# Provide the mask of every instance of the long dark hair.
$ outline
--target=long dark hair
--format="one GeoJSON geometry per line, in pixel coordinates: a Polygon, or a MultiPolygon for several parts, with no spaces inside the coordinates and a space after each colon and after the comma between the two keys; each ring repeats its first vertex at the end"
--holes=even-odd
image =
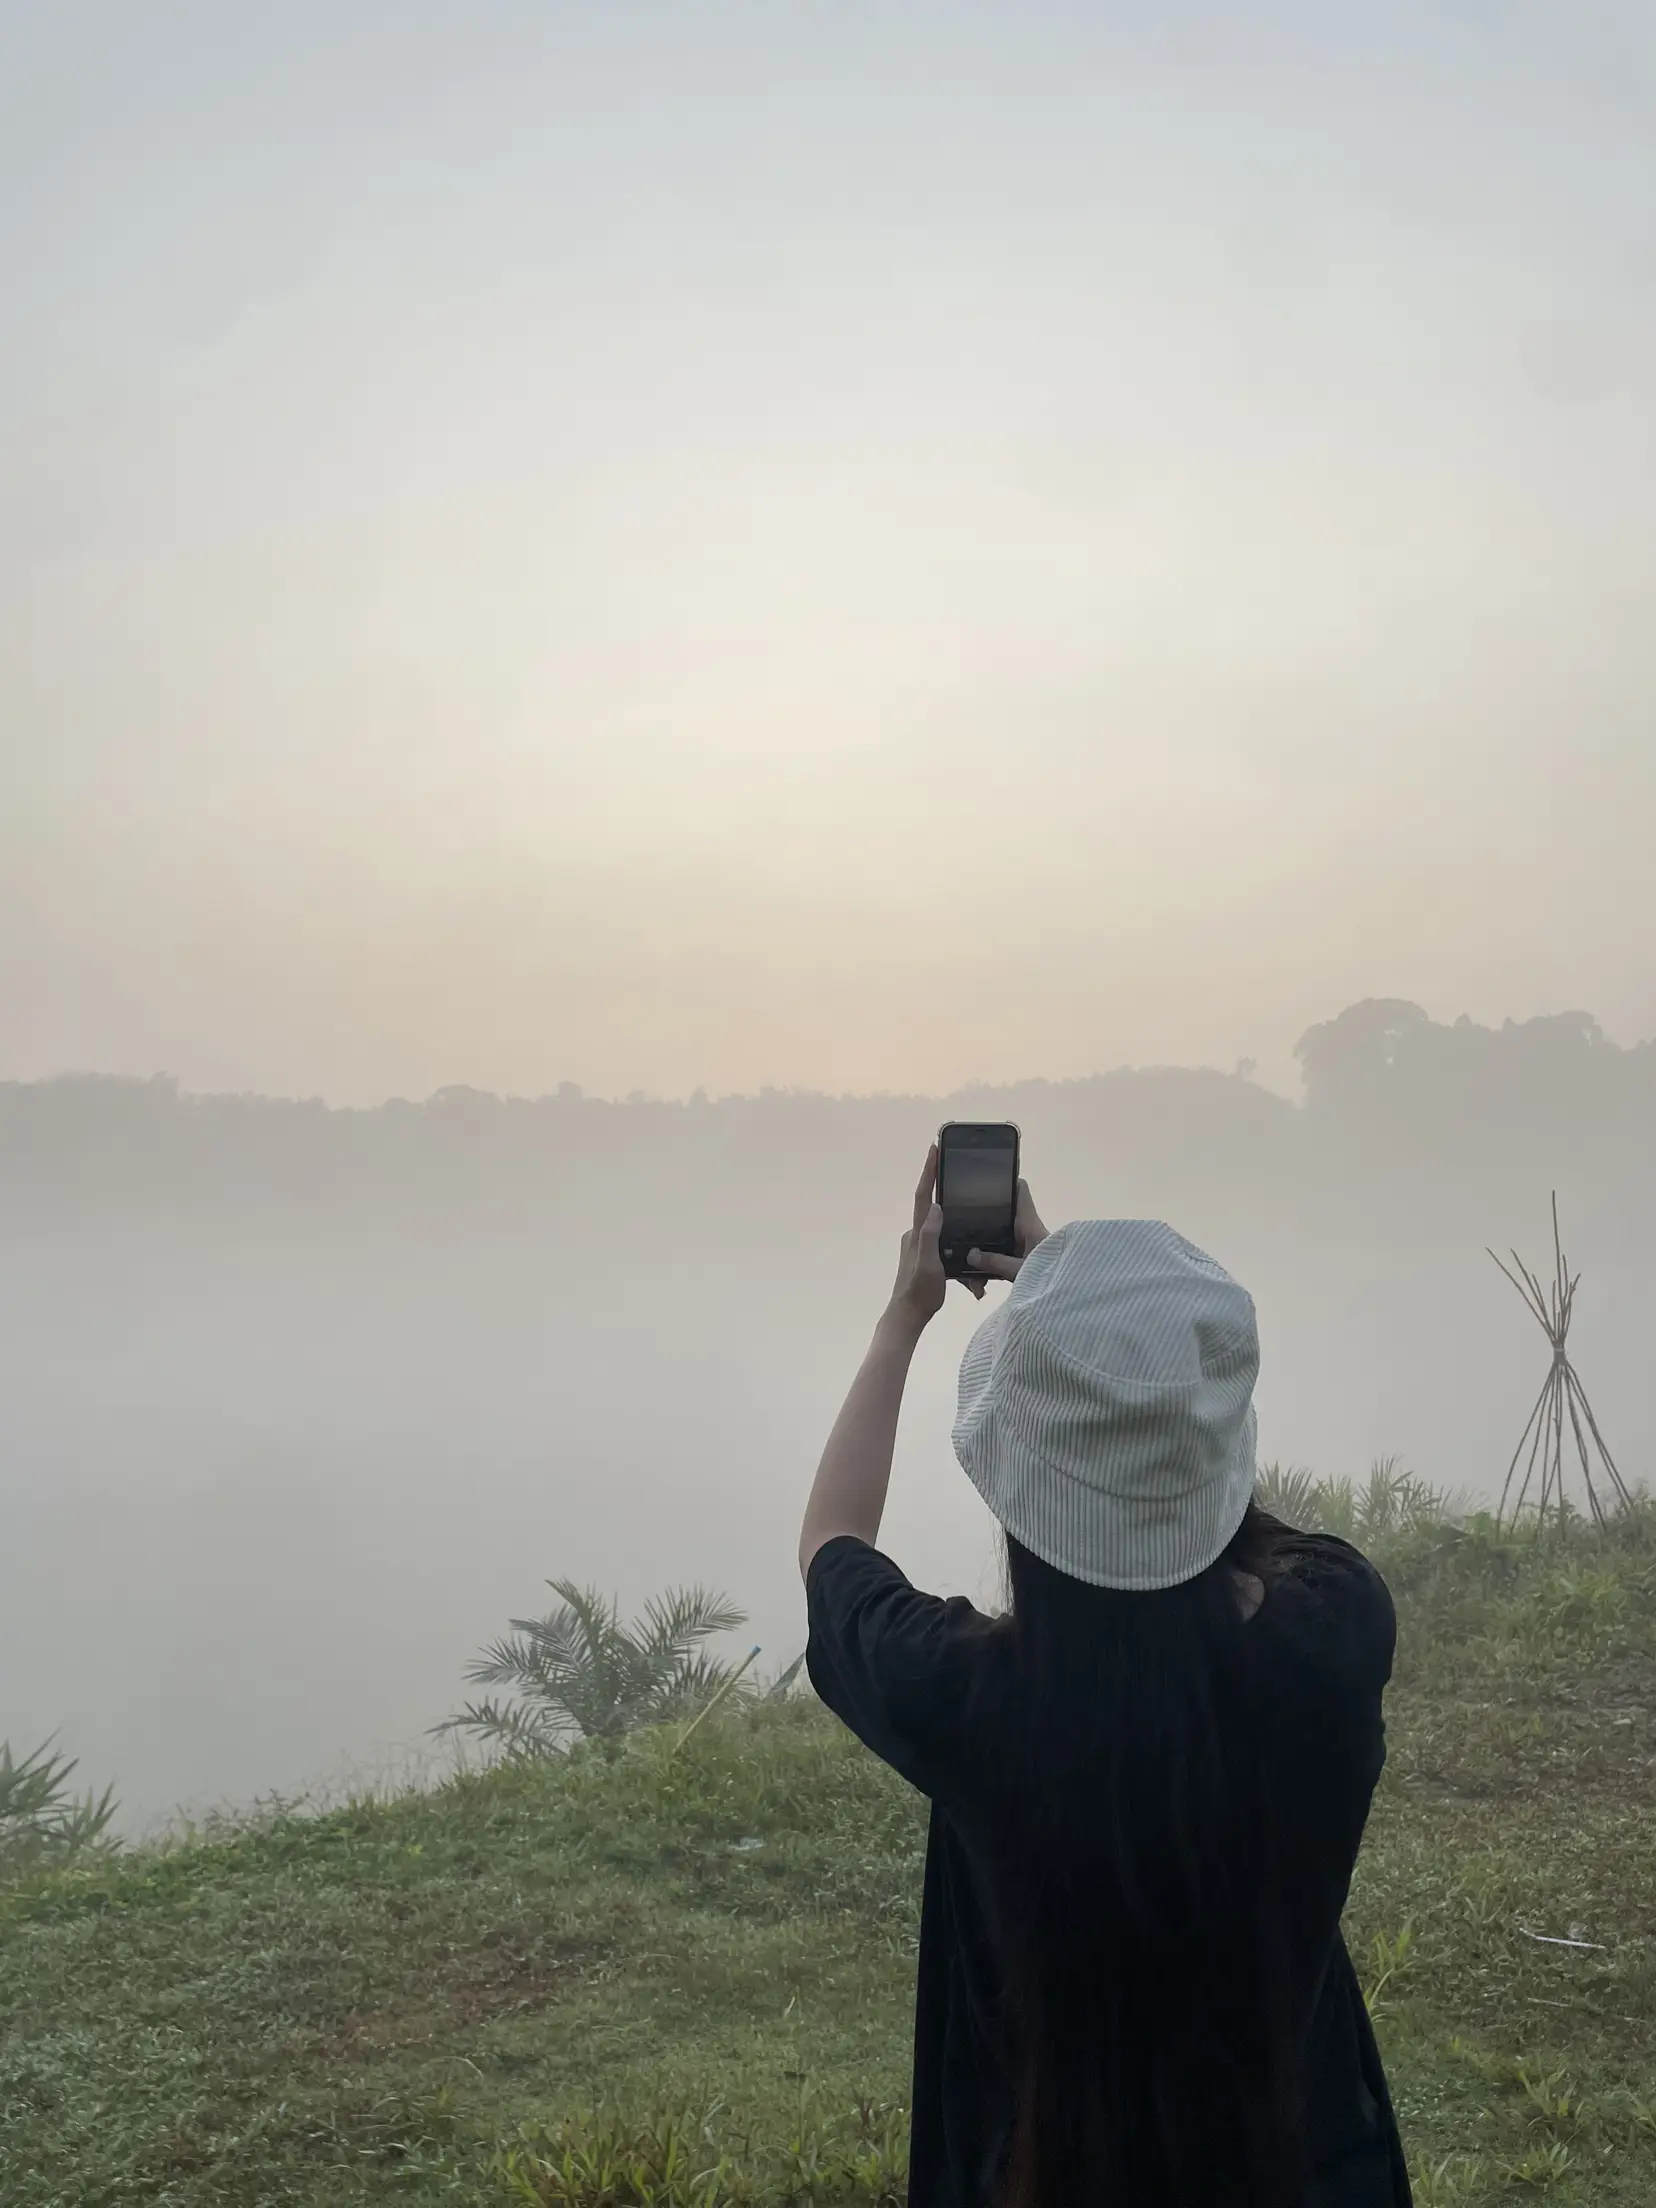
{"type": "Polygon", "coordinates": [[[1274,1579],[1287,1531],[1253,1507],[1222,1558],[1191,1582],[1149,1594],[1096,1588],[1059,1571],[1007,1537],[1010,1610],[995,1631],[1001,1660],[989,1668],[987,1717],[997,1736],[994,1824],[1016,2106],[1001,2208],[1297,2208],[1304,2194],[1299,2092],[1280,1918],[1263,1700],[1238,1573],[1274,1579]]]}

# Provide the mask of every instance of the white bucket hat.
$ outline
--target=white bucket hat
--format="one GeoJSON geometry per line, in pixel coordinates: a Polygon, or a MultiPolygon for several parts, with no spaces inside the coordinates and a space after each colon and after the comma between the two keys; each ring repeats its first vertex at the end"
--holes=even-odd
{"type": "Polygon", "coordinates": [[[1086,1220],[1068,1224],[1039,1243],[1022,1267],[1005,1303],[978,1328],[962,1361],[953,1443],[961,1465],[1005,1530],[1043,1560],[1083,1582],[1120,1589],[1157,1590],[1194,1578],[1221,1555],[1243,1521],[1255,1483],[1256,1417],[1251,1401],[1260,1356],[1252,1298],[1213,1260],[1160,1222],[1086,1220]]]}

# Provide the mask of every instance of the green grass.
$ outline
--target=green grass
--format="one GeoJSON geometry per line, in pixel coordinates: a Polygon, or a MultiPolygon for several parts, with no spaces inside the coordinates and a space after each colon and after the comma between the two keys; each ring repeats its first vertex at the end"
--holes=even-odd
{"type": "MultiPolygon", "coordinates": [[[[673,1732],[636,1735],[617,1752],[460,1778],[434,1793],[269,1820],[225,1837],[31,1874],[0,1888],[0,2196],[7,2208],[465,2202],[716,2208],[717,2203],[900,2200],[923,1806],[807,1698],[713,1719],[675,1756],[673,1732]]],[[[1374,2005],[1425,2208],[1480,2208],[1535,2199],[1628,2208],[1656,2201],[1656,1511],[1609,1539],[1581,1531],[1562,1548],[1428,1523],[1387,1536],[1383,1556],[1403,1621],[1390,1762],[1351,1902],[1348,1931],[1374,2005]]]]}

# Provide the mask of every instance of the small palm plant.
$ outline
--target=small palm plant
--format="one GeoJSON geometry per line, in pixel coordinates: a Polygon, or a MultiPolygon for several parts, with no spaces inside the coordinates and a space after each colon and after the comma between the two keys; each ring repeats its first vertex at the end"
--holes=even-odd
{"type": "Polygon", "coordinates": [[[71,1795],[68,1784],[77,1766],[75,1760],[54,1752],[50,1739],[23,1757],[15,1758],[9,1741],[0,1741],[0,1875],[60,1863],[91,1848],[112,1846],[107,1831],[117,1807],[110,1787],[101,1794],[71,1795]]]}
{"type": "Polygon", "coordinates": [[[514,1758],[541,1758],[562,1752],[574,1738],[614,1740],[639,1727],[695,1714],[715,1696],[734,1689],[739,1669],[710,1656],[704,1645],[710,1637],[742,1627],[747,1617],[728,1597],[696,1587],[672,1590],[648,1603],[641,1617],[624,1626],[614,1599],[565,1579],[548,1582],[559,1602],[543,1619],[512,1619],[510,1634],[486,1647],[465,1674],[472,1684],[514,1690],[509,1698],[474,1701],[434,1730],[466,1732],[487,1741],[514,1758]]]}

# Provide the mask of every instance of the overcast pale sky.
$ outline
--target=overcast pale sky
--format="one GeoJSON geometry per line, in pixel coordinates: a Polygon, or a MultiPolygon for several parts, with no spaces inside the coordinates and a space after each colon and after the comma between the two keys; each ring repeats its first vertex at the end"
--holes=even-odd
{"type": "Polygon", "coordinates": [[[1303,5],[500,4],[152,5],[0,5],[0,1076],[91,1068],[364,1101],[463,1081],[490,1088],[895,1087],[1249,1054],[1284,1082],[1298,1031],[1371,992],[1489,1019],[1585,1004],[1622,1040],[1655,1032],[1656,20],[1648,8],[1483,0],[1359,9],[1303,5]]]}

